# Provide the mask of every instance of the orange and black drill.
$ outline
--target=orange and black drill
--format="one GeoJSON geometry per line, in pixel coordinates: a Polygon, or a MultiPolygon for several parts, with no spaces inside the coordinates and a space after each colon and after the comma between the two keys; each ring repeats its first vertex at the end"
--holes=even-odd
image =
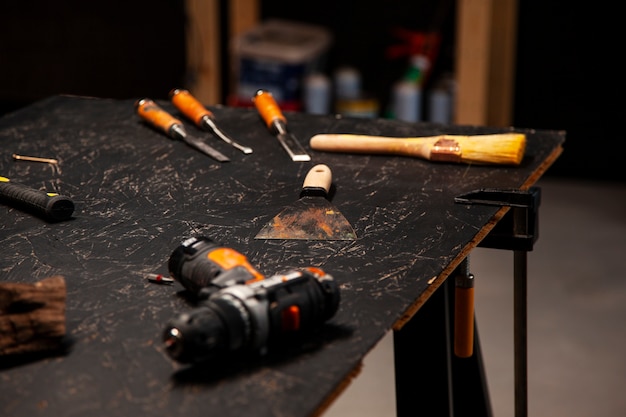
{"type": "Polygon", "coordinates": [[[271,345],[291,335],[313,329],[332,317],[338,309],[340,300],[339,288],[332,276],[317,268],[294,269],[266,278],[250,265],[245,256],[231,249],[222,247],[206,237],[189,238],[173,252],[168,263],[171,275],[187,289],[198,295],[200,299],[199,306],[170,320],[163,333],[163,340],[168,356],[181,363],[200,363],[222,356],[249,353],[265,355],[271,345]]]}

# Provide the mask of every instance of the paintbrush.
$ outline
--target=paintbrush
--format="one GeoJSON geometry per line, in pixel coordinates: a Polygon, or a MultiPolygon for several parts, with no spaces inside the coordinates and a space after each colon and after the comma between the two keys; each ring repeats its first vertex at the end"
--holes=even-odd
{"type": "Polygon", "coordinates": [[[474,164],[480,164],[519,165],[524,155],[526,144],[526,136],[522,133],[501,133],[499,134],[464,135],[443,135],[424,137],[409,137],[405,138],[347,134],[316,134],[310,140],[310,147],[315,150],[333,152],[377,154],[389,154],[416,157],[432,161],[474,164]]]}

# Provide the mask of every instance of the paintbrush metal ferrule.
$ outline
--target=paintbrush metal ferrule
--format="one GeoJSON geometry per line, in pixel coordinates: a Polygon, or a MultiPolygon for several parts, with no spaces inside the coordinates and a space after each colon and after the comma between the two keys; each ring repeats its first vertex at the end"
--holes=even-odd
{"type": "Polygon", "coordinates": [[[445,137],[436,141],[433,145],[430,151],[430,155],[429,160],[434,161],[443,162],[462,163],[462,150],[460,146],[457,141],[445,137]]]}

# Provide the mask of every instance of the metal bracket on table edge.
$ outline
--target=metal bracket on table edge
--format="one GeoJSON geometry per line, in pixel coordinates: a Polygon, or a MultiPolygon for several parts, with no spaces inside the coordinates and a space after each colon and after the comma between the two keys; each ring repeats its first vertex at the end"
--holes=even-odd
{"type": "Polygon", "coordinates": [[[538,237],[538,213],[541,191],[539,187],[532,187],[526,191],[515,189],[495,189],[485,188],[468,192],[459,196],[455,197],[455,203],[464,204],[473,204],[497,206],[501,207],[508,206],[512,208],[505,215],[494,227],[490,233],[477,245],[483,247],[499,249],[531,251],[538,237]]]}

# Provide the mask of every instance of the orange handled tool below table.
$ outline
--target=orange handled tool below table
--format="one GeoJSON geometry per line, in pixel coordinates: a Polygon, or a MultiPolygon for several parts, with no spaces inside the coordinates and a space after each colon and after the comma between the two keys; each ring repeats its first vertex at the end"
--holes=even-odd
{"type": "Polygon", "coordinates": [[[474,334],[474,276],[467,271],[467,260],[464,260],[465,265],[462,266],[455,277],[455,288],[454,325],[454,352],[457,357],[466,358],[473,356],[474,334]]]}

